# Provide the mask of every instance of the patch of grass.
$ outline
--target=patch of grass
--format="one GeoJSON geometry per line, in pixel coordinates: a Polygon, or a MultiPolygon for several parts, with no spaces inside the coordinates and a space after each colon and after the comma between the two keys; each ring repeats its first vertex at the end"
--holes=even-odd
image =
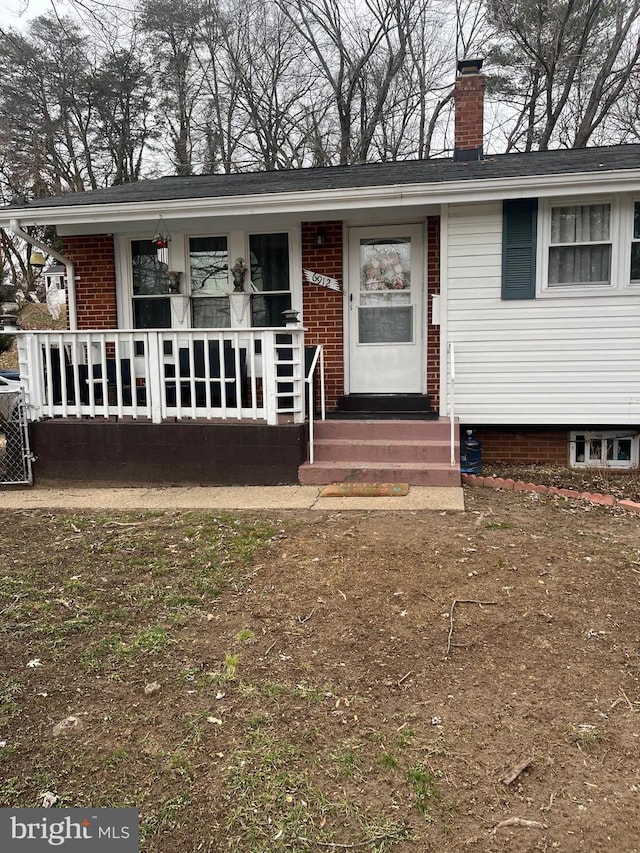
{"type": "Polygon", "coordinates": [[[18,710],[18,699],[22,692],[22,687],[20,681],[15,675],[0,683],[0,727],[5,727],[13,716],[18,710]]]}
{"type": "Polygon", "coordinates": [[[388,752],[384,752],[377,760],[377,764],[382,767],[386,769],[396,769],[399,765],[399,761],[393,754],[388,752]]]}
{"type": "Polygon", "coordinates": [[[227,653],[224,658],[222,670],[222,676],[225,681],[231,681],[235,680],[239,661],[239,655],[227,653]]]}
{"type": "Polygon", "coordinates": [[[228,835],[242,840],[243,853],[297,853],[320,845],[335,849],[351,846],[378,853],[391,850],[396,844],[410,835],[406,826],[394,816],[386,813],[381,809],[365,809],[354,799],[332,800],[322,790],[318,775],[323,769],[335,777],[335,770],[347,778],[361,773],[360,758],[356,753],[357,744],[345,741],[336,752],[311,757],[289,740],[279,739],[270,729],[260,726],[247,732],[244,746],[233,751],[229,758],[224,785],[228,835]]]}
{"type": "Polygon", "coordinates": [[[416,736],[415,730],[408,728],[403,728],[399,733],[394,742],[394,747],[398,750],[404,750],[411,746],[416,736]]]}
{"type": "Polygon", "coordinates": [[[363,776],[360,756],[353,750],[348,748],[329,754],[329,757],[334,766],[337,777],[354,778],[362,779],[363,776]]]}
{"type": "Polygon", "coordinates": [[[129,760],[129,755],[127,751],[124,747],[118,747],[101,757],[101,763],[104,768],[111,769],[123,764],[129,760]]]}
{"type": "Polygon", "coordinates": [[[605,735],[603,731],[594,725],[582,724],[577,724],[570,727],[568,735],[571,741],[580,749],[584,749],[588,750],[594,747],[605,739],[605,735]]]}
{"type": "Polygon", "coordinates": [[[271,680],[265,680],[249,686],[242,684],[242,690],[246,693],[253,693],[258,692],[268,698],[276,701],[282,697],[286,697],[303,699],[310,704],[323,702],[326,698],[330,698],[334,695],[325,688],[320,688],[303,681],[295,685],[271,680]]]}
{"type": "Polygon", "coordinates": [[[253,631],[249,628],[245,628],[236,634],[235,639],[236,643],[242,643],[254,639],[255,635],[253,631]]]}
{"type": "Polygon", "coordinates": [[[180,825],[183,813],[191,805],[192,797],[190,790],[163,800],[153,808],[148,816],[143,813],[140,825],[140,841],[143,845],[151,835],[158,832],[176,828],[180,825]]]}
{"type": "Polygon", "coordinates": [[[449,750],[447,749],[443,735],[439,735],[427,744],[425,750],[426,754],[430,757],[449,757],[449,750]]]}
{"type": "Polygon", "coordinates": [[[16,776],[4,780],[0,785],[0,807],[10,807],[15,806],[24,792],[24,780],[16,776]]]}
{"type": "Polygon", "coordinates": [[[433,820],[429,811],[432,801],[439,799],[441,795],[436,776],[421,764],[416,764],[407,770],[407,779],[413,790],[416,807],[428,820],[433,820]]]}
{"type": "Polygon", "coordinates": [[[140,654],[158,655],[165,650],[170,641],[165,628],[158,626],[152,626],[141,629],[129,642],[124,642],[119,634],[110,634],[87,646],[83,651],[80,658],[81,664],[86,671],[93,672],[109,667],[113,668],[134,659],[140,654]]]}
{"type": "Polygon", "coordinates": [[[131,645],[136,649],[154,655],[156,655],[165,650],[169,643],[169,639],[164,628],[156,626],[143,629],[134,639],[131,645]]]}

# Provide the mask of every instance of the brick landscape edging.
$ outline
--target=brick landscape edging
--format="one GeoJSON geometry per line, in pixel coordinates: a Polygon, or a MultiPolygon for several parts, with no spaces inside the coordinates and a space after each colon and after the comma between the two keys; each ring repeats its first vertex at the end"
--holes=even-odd
{"type": "Polygon", "coordinates": [[[513,479],[496,477],[486,477],[470,474],[462,474],[461,478],[463,485],[478,487],[553,495],[557,495],[569,499],[580,499],[595,505],[608,506],[617,506],[628,512],[640,515],[640,503],[626,499],[618,500],[612,495],[606,495],[598,493],[581,492],[576,490],[545,486],[519,480],[515,482],[513,479]]]}

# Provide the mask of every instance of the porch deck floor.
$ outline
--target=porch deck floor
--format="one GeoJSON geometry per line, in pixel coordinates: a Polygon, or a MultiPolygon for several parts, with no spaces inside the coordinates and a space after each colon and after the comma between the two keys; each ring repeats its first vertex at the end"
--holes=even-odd
{"type": "Polygon", "coordinates": [[[321,487],[311,486],[285,485],[286,486],[193,487],[81,488],[77,486],[0,489],[0,509],[46,509],[135,511],[140,510],[160,511],[165,510],[375,510],[406,510],[465,511],[462,487],[433,487],[411,486],[407,495],[388,497],[320,497],[321,487]]]}

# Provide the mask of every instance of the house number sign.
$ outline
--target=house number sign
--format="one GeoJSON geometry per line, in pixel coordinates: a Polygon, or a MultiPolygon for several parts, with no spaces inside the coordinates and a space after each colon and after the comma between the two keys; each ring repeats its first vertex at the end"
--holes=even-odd
{"type": "Polygon", "coordinates": [[[339,282],[333,278],[319,274],[319,273],[304,269],[303,271],[306,279],[308,281],[319,286],[327,288],[339,292],[341,289],[339,282]]]}

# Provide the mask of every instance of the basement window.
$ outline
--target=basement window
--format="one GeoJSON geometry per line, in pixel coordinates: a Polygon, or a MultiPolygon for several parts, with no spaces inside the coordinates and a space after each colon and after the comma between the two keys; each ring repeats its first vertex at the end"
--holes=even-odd
{"type": "Polygon", "coordinates": [[[570,462],[571,466],[576,468],[595,467],[620,469],[637,467],[639,458],[639,438],[638,433],[626,431],[580,432],[571,432],[571,445],[570,462]]]}

